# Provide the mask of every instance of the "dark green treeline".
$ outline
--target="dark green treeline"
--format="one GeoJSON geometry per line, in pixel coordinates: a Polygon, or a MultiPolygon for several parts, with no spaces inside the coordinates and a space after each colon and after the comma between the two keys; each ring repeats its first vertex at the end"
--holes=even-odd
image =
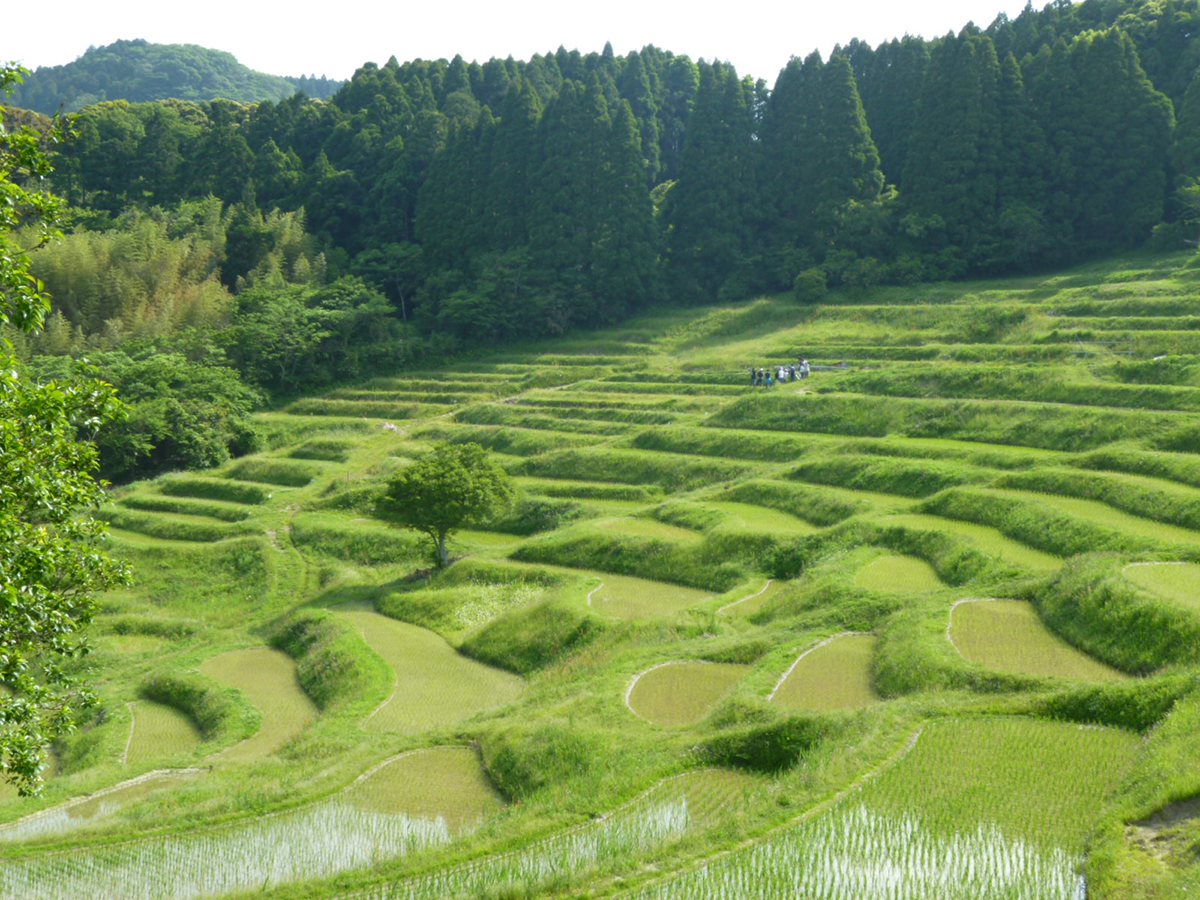
{"type": "Polygon", "coordinates": [[[701,303],[796,287],[798,296],[817,297],[827,284],[853,288],[1031,268],[1136,245],[1151,235],[1178,246],[1196,230],[1200,167],[1200,88],[1191,87],[1200,58],[1200,4],[1195,0],[1063,0],[931,41],[908,37],[874,47],[855,41],[824,60],[817,54],[791,60],[771,90],[722,63],[695,62],[651,46],[625,56],[558,51],[529,59],[367,64],[326,103],[299,95],[274,103],[103,103],[84,108],[59,164],[58,186],[73,205],[94,211],[78,221],[95,229],[130,207],[170,206],[212,195],[247,211],[230,219],[221,281],[232,287],[273,248],[250,224],[262,209],[301,210],[332,277],[355,273],[388,294],[400,319],[465,340],[514,338],[609,322],[662,298],[701,303]]]}

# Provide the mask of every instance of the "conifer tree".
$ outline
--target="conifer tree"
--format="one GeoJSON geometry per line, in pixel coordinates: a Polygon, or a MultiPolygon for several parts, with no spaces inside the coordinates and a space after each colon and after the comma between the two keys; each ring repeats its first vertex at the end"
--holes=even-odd
{"type": "Polygon", "coordinates": [[[996,224],[991,228],[993,249],[983,254],[982,268],[1003,272],[1013,266],[1028,267],[1049,254],[1055,242],[1049,223],[1045,200],[1048,171],[1052,168],[1053,159],[1044,133],[1037,121],[1025,90],[1021,69],[1010,52],[1002,62],[998,90],[998,109],[1001,144],[998,155],[996,224]]]}
{"type": "Polygon", "coordinates": [[[871,203],[878,200],[883,184],[878,153],[870,133],[849,62],[842,56],[834,56],[822,69],[820,88],[821,102],[816,129],[811,129],[816,161],[812,175],[812,208],[819,228],[829,229],[835,226],[838,212],[849,204],[871,203]]]}
{"type": "Polygon", "coordinates": [[[930,56],[929,45],[920,37],[906,36],[880,47],[872,60],[874,68],[865,84],[860,80],[858,84],[867,120],[880,157],[880,167],[888,183],[899,184],[905,166],[914,122],[930,56]]]}
{"type": "Polygon", "coordinates": [[[1141,67],[1132,40],[1122,31],[1115,28],[1102,32],[1085,33],[1076,38],[1071,47],[1071,61],[1081,93],[1081,117],[1073,123],[1072,164],[1078,178],[1074,186],[1078,203],[1074,232],[1085,248],[1127,245],[1145,237],[1162,214],[1166,190],[1166,164],[1169,139],[1174,120],[1170,101],[1153,87],[1141,67]]]}
{"type": "Polygon", "coordinates": [[[491,161],[489,200],[489,215],[492,225],[492,244],[505,251],[528,243],[530,179],[530,168],[535,162],[540,104],[537,94],[528,82],[519,79],[507,93],[496,132],[491,161]]]}
{"type": "Polygon", "coordinates": [[[601,309],[613,313],[623,313],[646,306],[657,295],[657,233],[653,218],[638,126],[628,102],[621,100],[611,112],[608,138],[605,145],[604,185],[596,201],[600,212],[592,254],[593,289],[601,304],[601,309]]]}
{"type": "MultiPolygon", "coordinates": [[[[760,213],[766,250],[777,253],[806,243],[811,232],[818,148],[815,142],[815,131],[820,113],[820,89],[822,62],[818,53],[812,53],[803,62],[794,56],[780,73],[765,109],[761,133],[760,182],[763,204],[760,213]]],[[[796,272],[780,272],[781,284],[793,278],[796,272]]]]}
{"type": "Polygon", "coordinates": [[[987,224],[994,218],[999,164],[998,149],[1000,145],[998,95],[999,66],[991,39],[965,30],[959,36],[947,35],[932,53],[902,183],[908,203],[918,214],[945,222],[945,238],[970,259],[985,236],[987,224]]]}
{"type": "Polygon", "coordinates": [[[698,90],[700,77],[698,66],[685,56],[668,58],[661,74],[662,94],[659,101],[660,167],[660,181],[673,181],[679,177],[686,131],[698,90]]]}
{"type": "Polygon", "coordinates": [[[628,55],[627,64],[618,81],[620,96],[629,103],[639,128],[640,147],[645,166],[648,185],[656,184],[660,166],[659,111],[647,69],[638,53],[634,51],[628,55]]]}
{"type": "Polygon", "coordinates": [[[1200,68],[1196,74],[1188,87],[1182,103],[1177,112],[1176,126],[1173,133],[1171,151],[1171,162],[1176,175],[1186,178],[1200,178],[1200,68]]]}
{"type": "Polygon", "coordinates": [[[717,299],[721,287],[745,262],[749,241],[748,226],[752,210],[754,172],[753,139],[750,111],[746,107],[746,94],[734,68],[716,62],[700,68],[700,84],[683,151],[679,178],[670,195],[669,224],[669,262],[679,295],[701,301],[717,299]]]}
{"type": "Polygon", "coordinates": [[[1062,240],[1072,242],[1079,253],[1133,243],[1145,237],[1162,214],[1166,193],[1166,170],[1173,113],[1169,99],[1154,89],[1141,67],[1131,39],[1118,28],[1100,32],[1084,32],[1068,45],[1060,39],[1051,51],[1040,53],[1031,67],[1034,74],[1034,94],[1038,99],[1038,116],[1055,157],[1050,217],[1062,240]]]}
{"type": "Polygon", "coordinates": [[[538,162],[530,202],[529,228],[532,247],[540,263],[578,286],[589,253],[588,202],[594,197],[588,190],[594,174],[588,171],[588,164],[594,148],[590,145],[591,123],[587,122],[585,89],[575,81],[567,80],[543,116],[540,125],[538,162]]]}

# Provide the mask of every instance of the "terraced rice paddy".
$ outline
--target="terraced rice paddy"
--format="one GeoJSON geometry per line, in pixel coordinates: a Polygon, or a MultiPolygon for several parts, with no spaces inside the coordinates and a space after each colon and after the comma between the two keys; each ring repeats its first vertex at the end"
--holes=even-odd
{"type": "Polygon", "coordinates": [[[1061,559],[1018,542],[1006,536],[996,529],[958,520],[921,514],[903,514],[886,517],[882,522],[914,529],[942,532],[964,538],[984,553],[1017,567],[1037,571],[1049,571],[1059,568],[1062,563],[1061,559]]]}
{"type": "Polygon", "coordinates": [[[948,636],[965,659],[998,671],[1090,681],[1108,681],[1123,678],[1121,673],[1075,649],[1047,630],[1030,604],[1022,600],[964,601],[955,605],[951,612],[948,636]]]}
{"type": "Polygon", "coordinates": [[[164,704],[142,700],[130,704],[131,721],[129,738],[125,752],[125,762],[131,765],[179,755],[201,744],[201,736],[193,721],[182,712],[164,704]]]}
{"type": "Polygon", "coordinates": [[[720,608],[720,612],[729,614],[749,616],[758,611],[782,589],[785,584],[771,578],[760,588],[743,596],[720,608]]]}
{"type": "MultiPolygon", "coordinates": [[[[1197,723],[1181,690],[1195,670],[1200,564],[1130,564],[1193,557],[1200,526],[1200,434],[1190,421],[1200,379],[1196,277],[1186,255],[1094,265],[1057,278],[888,288],[800,308],[791,299],[655,312],[612,329],[495,356],[343,386],[257,419],[269,450],[204,473],[173,474],[118,490],[113,546],[133,558],[137,583],[102,599],[97,652],[88,659],[105,708],[60,750],[44,801],[1,797],[0,897],[208,897],[273,889],[314,900],[534,896],[859,900],[1078,900],[1083,890],[1124,900],[1121,886],[1086,856],[1092,834],[1134,835],[1147,810],[1196,793],[1197,723]],[[514,478],[522,497],[505,516],[458,531],[447,571],[430,572],[424,537],[382,523],[371,509],[386,478],[442,441],[479,441],[514,478]],[[163,674],[223,752],[203,758],[194,726],[171,709],[137,700],[131,733],[121,705],[163,674]],[[751,390],[740,367],[805,356],[821,367],[803,384],[751,390]],[[1170,673],[1129,680],[1051,635],[1024,601],[958,602],[983,597],[1036,597],[1049,623],[1109,659],[1137,651],[1127,671],[1170,673]],[[126,785],[129,773],[169,764],[193,769],[126,785]],[[249,703],[263,716],[257,733],[235,744],[249,703]],[[1051,711],[1065,721],[996,717],[1013,709],[1051,711]]],[[[1171,856],[1156,900],[1193,900],[1171,856]]]]}
{"type": "Polygon", "coordinates": [[[223,762],[243,761],[272,753],[296,736],[318,715],[316,707],[297,682],[294,662],[282,652],[266,648],[253,648],[228,652],[205,661],[200,667],[201,673],[241,691],[262,715],[261,725],[254,735],[222,752],[215,758],[223,762]]]}
{"type": "Polygon", "coordinates": [[[67,802],[0,827],[0,842],[21,841],[54,836],[103,821],[119,810],[160,791],[165,791],[200,773],[196,768],[148,773],[99,791],[94,794],[67,802]]]}
{"type": "Polygon", "coordinates": [[[871,663],[877,638],[867,634],[844,634],[833,637],[802,653],[775,686],[770,698],[773,702],[785,707],[809,710],[831,710],[859,708],[876,701],[877,697],[871,683],[871,663]]]}
{"type": "Polygon", "coordinates": [[[701,535],[696,532],[651,519],[638,517],[622,517],[597,522],[596,527],[607,531],[666,540],[687,542],[701,540],[701,535]]]}
{"type": "Polygon", "coordinates": [[[703,718],[712,708],[747,671],[746,666],[695,661],[680,661],[661,664],[638,675],[626,691],[625,702],[635,714],[654,724],[672,727],[691,725],[703,718]]]}
{"type": "Polygon", "coordinates": [[[524,685],[521,678],[461,656],[438,635],[425,629],[395,620],[365,609],[346,609],[338,612],[360,632],[367,643],[392,669],[395,679],[392,694],[360,725],[366,731],[412,734],[456,724],[484,710],[505,704],[518,697],[524,685]]]}
{"type": "Polygon", "coordinates": [[[849,795],[828,812],[682,875],[630,895],[641,900],[693,900],[742,897],[765,900],[797,896],[819,900],[844,900],[861,897],[890,897],[902,900],[1077,900],[1082,885],[1075,869],[1090,824],[1100,813],[1105,795],[1132,761],[1137,741],[1124,733],[1018,720],[929,724],[904,759],[849,795]]]}
{"type": "Polygon", "coordinates": [[[706,592],[677,585],[624,576],[604,574],[602,583],[588,594],[588,603],[594,610],[602,615],[625,619],[646,618],[667,615],[707,599],[712,595],[706,592]]]}
{"type": "Polygon", "coordinates": [[[1200,541],[1200,532],[1129,514],[1104,503],[1060,495],[1019,491],[1005,491],[1014,496],[1032,499],[1060,511],[1119,531],[1125,534],[1139,536],[1166,543],[1195,544],[1200,541]]]}
{"type": "Polygon", "coordinates": [[[1125,578],[1156,595],[1171,601],[1186,609],[1200,612],[1200,565],[1192,563],[1139,563],[1126,566],[1123,571],[1125,578]]]}
{"type": "Polygon", "coordinates": [[[726,769],[702,769],[668,779],[650,790],[638,803],[651,807],[662,803],[681,800],[686,803],[689,823],[702,823],[717,819],[726,814],[743,810],[758,798],[766,783],[764,779],[738,771],[726,769]]]}
{"type": "Polygon", "coordinates": [[[89,853],[75,852],[68,861],[52,855],[0,867],[0,898],[16,900],[32,897],[57,900],[87,896],[110,900],[179,900],[256,889],[297,880],[316,878],[449,842],[451,836],[443,823],[364,812],[346,804],[328,803],[297,813],[255,820],[245,825],[135,843],[89,853]]]}
{"type": "Polygon", "coordinates": [[[819,530],[804,520],[780,511],[765,507],[733,502],[718,502],[708,501],[705,505],[726,514],[727,518],[722,523],[721,528],[783,534],[808,534],[819,530]]]}
{"type": "Polygon", "coordinates": [[[945,586],[931,566],[925,561],[911,557],[895,555],[887,555],[875,559],[855,573],[854,582],[857,587],[869,590],[889,592],[921,593],[938,590],[945,586]]]}
{"type": "Polygon", "coordinates": [[[504,801],[483,770],[477,752],[469,748],[443,747],[404,754],[375,768],[353,784],[346,794],[346,799],[355,806],[369,812],[406,815],[412,818],[444,821],[452,834],[474,825],[504,807],[504,801]]]}

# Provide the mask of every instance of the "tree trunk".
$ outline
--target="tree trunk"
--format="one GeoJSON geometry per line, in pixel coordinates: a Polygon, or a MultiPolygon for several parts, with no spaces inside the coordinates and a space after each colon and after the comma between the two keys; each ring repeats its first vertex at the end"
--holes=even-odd
{"type": "Polygon", "coordinates": [[[446,545],[446,536],[444,533],[437,535],[436,544],[437,567],[441,569],[446,567],[448,563],[448,557],[446,545]]]}

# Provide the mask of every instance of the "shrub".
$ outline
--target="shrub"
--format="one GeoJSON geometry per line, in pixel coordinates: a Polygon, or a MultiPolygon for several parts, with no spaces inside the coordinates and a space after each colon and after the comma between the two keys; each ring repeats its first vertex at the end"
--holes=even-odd
{"type": "Polygon", "coordinates": [[[510,728],[482,738],[480,744],[485,766],[494,783],[505,795],[514,800],[526,800],[540,790],[581,775],[598,766],[599,741],[576,728],[554,722],[549,722],[538,726],[510,728]]]}
{"type": "Polygon", "coordinates": [[[814,716],[791,715],[772,722],[733,729],[704,742],[697,748],[699,757],[710,765],[737,767],[770,774],[778,773],[792,767],[807,753],[832,734],[833,729],[827,720],[814,716]]]}
{"type": "Polygon", "coordinates": [[[171,706],[188,716],[195,723],[205,740],[225,739],[231,742],[252,735],[259,726],[262,717],[255,708],[243,700],[235,689],[226,687],[197,673],[160,672],[152,676],[140,686],[139,695],[145,699],[171,706]]]}
{"type": "Polygon", "coordinates": [[[272,635],[271,644],[297,661],[296,675],[301,686],[317,706],[323,710],[359,697],[369,689],[373,675],[380,682],[386,678],[382,662],[374,663],[363,641],[333,614],[324,610],[302,610],[284,624],[272,635]]]}
{"type": "Polygon", "coordinates": [[[823,299],[828,292],[827,281],[827,275],[824,269],[820,267],[811,267],[800,272],[793,281],[792,290],[793,298],[802,303],[814,303],[823,299]]]}
{"type": "Polygon", "coordinates": [[[1144,674],[1170,665],[1193,664],[1200,660],[1200,616],[1149,595],[1120,576],[1125,559],[1107,554],[1089,554],[1069,561],[1043,588],[1034,592],[1032,598],[1046,624],[1070,642],[1111,665],[1135,674],[1144,674]]]}
{"type": "Polygon", "coordinates": [[[605,627],[598,619],[555,601],[547,601],[534,606],[516,610],[492,622],[465,642],[459,649],[463,653],[484,662],[521,674],[529,674],[575,652],[595,639],[605,627]]]}

